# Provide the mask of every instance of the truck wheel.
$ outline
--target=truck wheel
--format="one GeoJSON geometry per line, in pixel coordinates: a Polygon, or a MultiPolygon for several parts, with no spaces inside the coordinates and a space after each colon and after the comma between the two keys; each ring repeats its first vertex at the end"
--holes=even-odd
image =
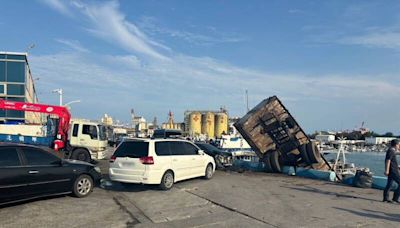
{"type": "Polygon", "coordinates": [[[281,173],[282,171],[279,156],[280,158],[280,155],[278,151],[274,151],[270,154],[269,158],[271,165],[271,167],[274,172],[281,173]]]}
{"type": "Polygon", "coordinates": [[[262,161],[265,165],[265,170],[267,173],[271,173],[274,172],[274,171],[271,166],[270,157],[270,153],[268,152],[266,153],[265,153],[262,159],[262,161]]]}
{"type": "Polygon", "coordinates": [[[298,149],[299,149],[302,160],[302,162],[308,165],[313,164],[310,161],[309,157],[308,156],[306,145],[307,144],[302,144],[304,145],[300,145],[298,149]]]}
{"type": "Polygon", "coordinates": [[[163,176],[161,180],[161,181],[160,185],[159,185],[162,190],[170,190],[172,187],[174,183],[174,176],[172,172],[173,171],[167,171],[163,176]]]}
{"type": "Polygon", "coordinates": [[[310,162],[314,163],[318,163],[322,160],[321,155],[317,146],[314,142],[311,142],[307,144],[306,148],[308,157],[310,161],[310,162]]]}
{"type": "Polygon", "coordinates": [[[80,176],[75,180],[73,188],[73,193],[76,197],[80,198],[88,196],[92,191],[94,186],[93,181],[93,179],[89,176],[84,174],[80,176]]]}
{"type": "Polygon", "coordinates": [[[72,155],[72,159],[77,160],[88,162],[92,161],[91,160],[91,157],[87,150],[83,149],[77,149],[73,151],[72,155]]]}

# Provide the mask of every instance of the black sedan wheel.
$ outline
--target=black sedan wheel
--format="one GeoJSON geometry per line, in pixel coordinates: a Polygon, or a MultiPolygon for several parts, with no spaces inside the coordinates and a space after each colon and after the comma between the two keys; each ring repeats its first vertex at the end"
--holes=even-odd
{"type": "Polygon", "coordinates": [[[75,196],[80,198],[88,196],[92,191],[94,186],[93,181],[93,180],[90,176],[86,175],[80,175],[76,180],[73,187],[73,192],[75,196]]]}

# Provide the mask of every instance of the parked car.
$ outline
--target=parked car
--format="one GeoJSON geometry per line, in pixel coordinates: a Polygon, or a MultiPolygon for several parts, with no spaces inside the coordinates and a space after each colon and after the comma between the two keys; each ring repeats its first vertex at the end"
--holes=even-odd
{"type": "Polygon", "coordinates": [[[215,146],[208,143],[202,142],[196,142],[195,144],[206,153],[211,156],[214,157],[216,164],[217,168],[223,169],[227,167],[232,166],[233,162],[233,158],[231,153],[227,151],[225,151],[216,147],[215,146]]]}
{"type": "Polygon", "coordinates": [[[89,163],[81,161],[61,159],[60,157],[56,156],[56,152],[48,148],[43,148],[30,145],[5,143],[0,143],[0,205],[38,198],[48,196],[73,193],[77,197],[86,197],[91,193],[95,184],[99,182],[101,176],[99,168],[89,163]]]}
{"type": "Polygon", "coordinates": [[[215,168],[215,164],[214,159],[191,142],[186,140],[176,139],[148,139],[128,139],[123,141],[116,149],[110,160],[109,176],[112,181],[124,183],[153,184],[158,184],[162,190],[168,190],[172,187],[174,183],[183,180],[202,176],[208,179],[212,178],[215,168]]]}

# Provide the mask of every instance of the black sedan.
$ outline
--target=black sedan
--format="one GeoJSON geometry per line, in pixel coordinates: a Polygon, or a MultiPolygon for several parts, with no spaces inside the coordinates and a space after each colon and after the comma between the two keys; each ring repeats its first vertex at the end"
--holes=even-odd
{"type": "Polygon", "coordinates": [[[53,151],[47,148],[18,144],[0,143],[0,205],[49,196],[73,193],[77,197],[85,197],[91,193],[95,184],[99,183],[101,176],[100,169],[92,164],[80,161],[62,159],[53,151]]]}
{"type": "Polygon", "coordinates": [[[216,163],[217,168],[222,169],[223,169],[229,166],[232,166],[233,160],[232,155],[231,153],[220,149],[208,143],[202,142],[196,142],[195,144],[207,154],[213,157],[216,163]]]}

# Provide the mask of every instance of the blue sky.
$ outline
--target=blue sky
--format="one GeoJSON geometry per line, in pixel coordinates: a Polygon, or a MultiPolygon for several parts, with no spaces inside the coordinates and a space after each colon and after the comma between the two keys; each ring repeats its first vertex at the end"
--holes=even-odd
{"type": "Polygon", "coordinates": [[[249,89],[250,107],[271,95],[278,95],[306,131],[351,129],[365,121],[368,127],[382,133],[389,131],[400,134],[400,109],[397,104],[400,100],[400,2],[396,1],[132,1],[80,1],[39,0],[35,1],[3,1],[0,10],[0,51],[24,51],[32,42],[37,46],[28,53],[33,76],[40,78],[36,83],[40,101],[44,103],[58,104],[57,96],[50,91],[56,88],[64,88],[64,102],[79,99],[83,101],[72,105],[73,116],[98,119],[106,112],[117,119],[128,121],[131,108],[151,121],[157,115],[159,122],[166,121],[168,110],[174,111],[177,121],[182,121],[184,109],[217,109],[224,105],[232,116],[242,116],[245,111],[244,90],[249,89]]]}

